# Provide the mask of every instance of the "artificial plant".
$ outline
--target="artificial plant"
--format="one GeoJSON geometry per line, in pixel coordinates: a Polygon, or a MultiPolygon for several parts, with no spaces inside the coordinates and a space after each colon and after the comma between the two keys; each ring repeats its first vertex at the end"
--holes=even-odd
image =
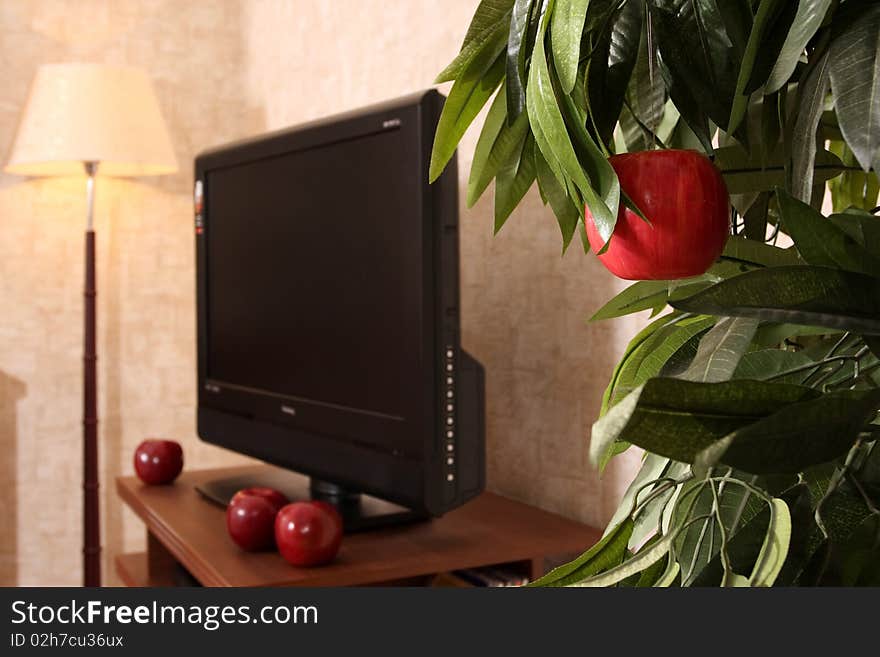
{"type": "Polygon", "coordinates": [[[495,181],[495,230],[499,230],[534,182],[559,223],[564,251],[577,233],[584,246],[584,207],[608,246],[623,205],[637,211],[607,159],[615,153],[672,148],[698,150],[711,158],[722,174],[731,198],[731,234],[720,258],[703,274],[682,280],[636,282],[597,311],[593,319],[605,319],[651,309],[654,319],[632,340],[612,375],[591,435],[590,457],[598,467],[633,444],[646,450],[643,464],[600,542],[580,557],[536,582],[540,585],[747,585],[880,584],[880,420],[880,228],[877,169],[880,164],[880,3],[864,0],[481,0],[458,54],[437,81],[454,81],[437,129],[431,165],[432,179],[442,171],[469,125],[488,103],[466,190],[469,206],[495,181]],[[820,212],[828,190],[833,211],[820,212]]]}

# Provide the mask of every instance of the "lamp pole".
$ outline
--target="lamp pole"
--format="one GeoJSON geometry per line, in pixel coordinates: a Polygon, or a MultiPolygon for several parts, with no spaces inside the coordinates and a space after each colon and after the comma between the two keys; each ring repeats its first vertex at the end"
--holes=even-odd
{"type": "Polygon", "coordinates": [[[83,560],[84,586],[91,587],[101,586],[100,508],[99,501],[97,430],[98,423],[97,402],[96,302],[95,236],[93,224],[95,178],[98,162],[84,162],[87,177],[87,222],[85,236],[84,337],[83,428],[83,560]]]}
{"type": "Polygon", "coordinates": [[[144,71],[135,68],[71,62],[43,65],[38,69],[22,114],[12,151],[4,170],[9,173],[27,176],[69,175],[84,170],[87,176],[87,219],[85,236],[83,367],[83,479],[82,483],[83,501],[83,582],[85,586],[101,586],[101,557],[98,438],[96,319],[96,270],[95,233],[93,220],[96,177],[100,165],[103,172],[121,176],[165,175],[177,171],[176,160],[150,79],[144,71]]]}

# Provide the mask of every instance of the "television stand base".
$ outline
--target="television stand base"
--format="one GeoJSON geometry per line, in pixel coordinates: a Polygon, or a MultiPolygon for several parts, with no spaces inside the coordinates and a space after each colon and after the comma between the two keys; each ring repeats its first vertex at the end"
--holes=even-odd
{"type": "Polygon", "coordinates": [[[275,489],[282,493],[291,501],[322,500],[333,504],[342,515],[345,533],[352,533],[426,520],[430,517],[407,508],[372,496],[355,492],[333,483],[305,477],[292,471],[272,467],[258,473],[210,480],[196,484],[195,488],[203,497],[224,509],[234,494],[241,489],[255,487],[267,487],[275,489]]]}

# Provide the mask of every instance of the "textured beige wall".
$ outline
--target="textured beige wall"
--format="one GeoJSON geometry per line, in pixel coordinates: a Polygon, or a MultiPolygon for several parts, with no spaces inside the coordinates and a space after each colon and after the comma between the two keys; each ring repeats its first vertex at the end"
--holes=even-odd
{"type": "MultiPolygon", "coordinates": [[[[0,156],[8,151],[31,78],[41,62],[98,61],[144,67],[153,78],[183,171],[157,180],[99,180],[97,210],[99,286],[99,368],[106,581],[115,582],[108,558],[123,550],[143,549],[143,528],[114,498],[112,478],[130,472],[132,448],[146,435],[170,436],[183,441],[188,464],[201,467],[238,462],[242,458],[200,443],[194,433],[194,297],[190,200],[192,156],[201,148],[424,88],[456,51],[475,4],[474,0],[249,0],[4,0],[0,5],[0,156]]],[[[554,219],[532,191],[498,237],[491,238],[491,204],[487,198],[462,215],[463,344],[487,366],[490,488],[598,525],[608,519],[634,461],[618,463],[600,482],[586,460],[587,438],[605,381],[635,323],[626,321],[587,326],[584,319],[619,286],[594,260],[573,249],[563,258],[554,219]]],[[[84,187],[81,179],[26,180],[0,174],[0,488],[12,498],[15,517],[0,526],[0,584],[77,584],[80,580],[80,444],[81,288],[84,187]]],[[[462,178],[466,174],[476,136],[471,133],[461,147],[462,178]]]]}

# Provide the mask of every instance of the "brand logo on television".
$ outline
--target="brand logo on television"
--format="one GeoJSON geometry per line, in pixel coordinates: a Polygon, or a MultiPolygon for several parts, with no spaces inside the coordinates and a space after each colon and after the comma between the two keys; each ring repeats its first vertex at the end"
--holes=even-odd
{"type": "Polygon", "coordinates": [[[385,129],[394,127],[398,127],[402,124],[399,118],[396,118],[383,121],[382,126],[385,129]]]}
{"type": "Polygon", "coordinates": [[[295,408],[292,407],[287,405],[281,405],[281,412],[288,415],[292,416],[296,416],[296,412],[295,408]]]}

